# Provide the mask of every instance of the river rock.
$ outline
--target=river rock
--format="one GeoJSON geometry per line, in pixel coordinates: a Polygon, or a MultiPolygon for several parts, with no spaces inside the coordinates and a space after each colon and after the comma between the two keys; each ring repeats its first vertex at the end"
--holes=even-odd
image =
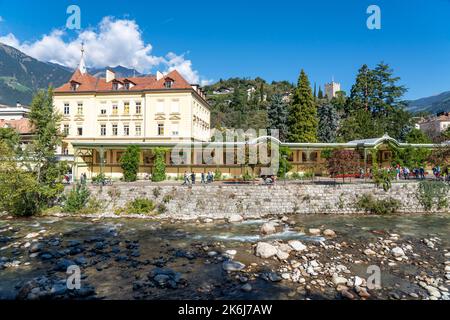
{"type": "Polygon", "coordinates": [[[402,248],[398,247],[394,247],[396,248],[391,249],[391,254],[396,257],[401,257],[405,256],[405,254],[402,248]]]}
{"type": "Polygon", "coordinates": [[[450,272],[450,265],[446,265],[444,270],[446,271],[444,272],[450,272]]]}
{"type": "Polygon", "coordinates": [[[30,247],[29,252],[32,253],[40,252],[44,247],[45,246],[41,243],[39,242],[35,242],[37,243],[33,243],[30,247]]]}
{"type": "Polygon", "coordinates": [[[34,238],[39,236],[39,233],[35,232],[31,233],[30,233],[25,236],[25,240],[26,239],[34,238]]]}
{"type": "Polygon", "coordinates": [[[242,262],[229,260],[223,262],[222,267],[225,271],[231,271],[229,272],[239,271],[245,268],[246,267],[245,264],[241,263],[242,262]]]}
{"type": "Polygon", "coordinates": [[[323,231],[323,235],[329,237],[335,237],[336,235],[335,231],[334,231],[330,229],[327,229],[323,231]]]}
{"type": "Polygon", "coordinates": [[[376,255],[376,252],[369,248],[367,249],[365,249],[364,252],[365,255],[370,256],[376,255]]]}
{"type": "Polygon", "coordinates": [[[258,256],[265,259],[276,255],[278,250],[277,249],[276,247],[268,243],[264,242],[258,242],[257,246],[256,247],[256,256],[258,256]]]}
{"type": "Polygon", "coordinates": [[[343,297],[348,299],[353,300],[355,298],[353,294],[347,290],[343,289],[345,290],[341,290],[341,292],[340,292],[343,297]]]}
{"type": "Polygon", "coordinates": [[[425,289],[428,291],[429,295],[433,297],[440,298],[441,296],[441,295],[440,291],[436,288],[432,286],[427,286],[425,289]]]}
{"type": "Polygon", "coordinates": [[[265,235],[268,235],[276,233],[276,231],[275,224],[272,222],[268,222],[263,224],[260,230],[261,233],[265,235]]]}
{"type": "Polygon", "coordinates": [[[276,255],[278,259],[283,260],[287,260],[289,257],[289,253],[286,252],[278,249],[276,255]]]}
{"type": "Polygon", "coordinates": [[[287,242],[292,248],[294,250],[298,252],[301,252],[307,249],[307,247],[301,242],[297,240],[291,240],[287,242]]]}
{"type": "Polygon", "coordinates": [[[310,234],[313,235],[319,235],[321,234],[321,230],[317,228],[310,228],[309,231],[310,234]]]}
{"type": "Polygon", "coordinates": [[[243,284],[245,285],[241,286],[241,290],[245,292],[249,292],[252,291],[252,287],[251,285],[247,283],[248,284],[243,284]]]}
{"type": "Polygon", "coordinates": [[[332,281],[335,286],[342,285],[340,284],[345,284],[347,283],[347,279],[343,277],[339,276],[336,274],[335,273],[332,277],[332,281]]]}
{"type": "Polygon", "coordinates": [[[243,217],[242,216],[237,214],[235,214],[231,215],[228,219],[228,222],[231,223],[235,223],[243,221],[243,217]]]}

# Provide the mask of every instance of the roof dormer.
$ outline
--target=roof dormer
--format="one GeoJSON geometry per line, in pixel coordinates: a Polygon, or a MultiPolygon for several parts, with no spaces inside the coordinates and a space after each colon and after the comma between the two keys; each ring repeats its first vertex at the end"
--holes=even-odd
{"type": "Polygon", "coordinates": [[[174,80],[172,78],[168,77],[166,77],[164,83],[164,87],[167,89],[169,89],[173,87],[174,80]]]}

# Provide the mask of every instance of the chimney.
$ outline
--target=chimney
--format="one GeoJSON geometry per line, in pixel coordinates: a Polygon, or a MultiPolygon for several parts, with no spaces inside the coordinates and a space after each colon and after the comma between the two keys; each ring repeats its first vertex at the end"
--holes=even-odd
{"type": "Polygon", "coordinates": [[[165,76],[159,71],[157,71],[156,75],[156,79],[157,81],[163,78],[165,76]]]}
{"type": "Polygon", "coordinates": [[[111,70],[107,69],[106,72],[106,82],[110,82],[115,79],[115,72],[111,70]]]}

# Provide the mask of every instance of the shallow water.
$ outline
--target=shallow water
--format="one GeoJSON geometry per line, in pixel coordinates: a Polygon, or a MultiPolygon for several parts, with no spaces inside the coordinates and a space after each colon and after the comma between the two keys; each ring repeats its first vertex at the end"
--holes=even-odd
{"type": "Polygon", "coordinates": [[[369,241],[390,233],[395,233],[416,238],[436,236],[442,239],[442,246],[448,248],[450,244],[450,215],[359,216],[336,216],[312,215],[289,217],[297,223],[294,228],[284,224],[279,232],[269,236],[261,236],[259,230],[261,225],[268,220],[252,220],[234,224],[223,223],[207,224],[185,223],[173,223],[134,219],[123,219],[43,218],[8,220],[0,220],[0,237],[11,236],[11,241],[4,243],[0,242],[0,256],[19,261],[19,266],[0,270],[0,298],[14,298],[19,287],[25,282],[39,275],[53,273],[49,268],[49,264],[29,256],[28,250],[20,247],[33,239],[24,239],[27,234],[44,230],[42,236],[45,240],[56,236],[66,242],[70,240],[84,240],[94,236],[100,236],[121,241],[139,241],[139,261],[152,261],[165,260],[165,267],[184,273],[190,283],[189,289],[177,292],[165,290],[153,290],[145,297],[137,296],[132,289],[132,282],[145,276],[153,266],[141,265],[134,267],[114,262],[98,262],[104,269],[86,268],[85,273],[90,284],[95,286],[98,297],[114,299],[150,298],[154,299],[165,298],[199,298],[268,299],[288,299],[287,293],[293,288],[281,282],[275,285],[259,280],[252,283],[254,290],[250,293],[244,293],[232,284],[224,286],[224,275],[220,264],[213,263],[207,258],[190,260],[176,255],[178,251],[192,251],[195,246],[207,246],[214,250],[224,251],[232,248],[238,251],[235,259],[248,265],[254,262],[262,263],[253,253],[252,244],[259,241],[299,239],[304,242],[312,242],[327,241],[322,237],[312,237],[305,234],[309,228],[329,228],[348,241],[369,241]],[[9,228],[14,228],[13,235],[9,228]]]}

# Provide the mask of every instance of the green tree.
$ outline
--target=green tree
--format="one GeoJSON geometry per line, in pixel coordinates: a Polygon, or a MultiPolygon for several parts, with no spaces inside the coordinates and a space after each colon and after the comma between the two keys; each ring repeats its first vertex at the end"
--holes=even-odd
{"type": "Polygon", "coordinates": [[[318,128],[318,140],[321,142],[336,142],[336,135],[338,127],[339,121],[339,117],[336,109],[333,105],[329,103],[325,103],[318,106],[319,125],[318,128]]]}
{"type": "Polygon", "coordinates": [[[352,86],[349,99],[347,100],[346,115],[351,115],[354,111],[362,110],[369,111],[370,107],[371,99],[374,95],[374,83],[373,72],[365,63],[358,71],[356,78],[355,84],[352,86]]]}
{"type": "Polygon", "coordinates": [[[121,169],[122,167],[124,181],[132,182],[137,180],[137,174],[139,169],[140,159],[140,154],[141,152],[139,147],[135,145],[130,145],[132,146],[128,146],[125,152],[120,159],[121,169]]]}
{"type": "Polygon", "coordinates": [[[271,98],[267,109],[268,121],[268,127],[267,129],[270,134],[270,129],[279,129],[279,138],[281,141],[285,141],[287,134],[287,105],[283,102],[283,98],[281,94],[274,94],[271,98]]]}
{"type": "Polygon", "coordinates": [[[29,116],[30,122],[34,131],[34,137],[29,149],[27,163],[30,164],[29,169],[34,172],[39,189],[37,200],[40,209],[51,206],[60,195],[64,189],[62,182],[63,175],[67,170],[67,163],[58,161],[55,155],[55,151],[58,146],[62,144],[62,135],[60,128],[61,115],[54,110],[53,103],[53,92],[50,87],[47,91],[43,90],[39,91],[33,99],[29,116]]]}
{"type": "Polygon", "coordinates": [[[19,145],[20,136],[19,135],[13,128],[0,128],[0,141],[3,141],[8,144],[9,147],[14,148],[18,147],[19,145]]]}
{"type": "Polygon", "coordinates": [[[325,98],[322,90],[321,86],[319,86],[318,96],[317,96],[319,100],[323,99],[325,98]]]}
{"type": "Polygon", "coordinates": [[[298,80],[298,84],[293,97],[292,103],[289,108],[288,121],[288,141],[293,142],[317,142],[317,130],[318,124],[317,113],[317,109],[308,78],[303,69],[301,72],[298,80]]]}
{"type": "Polygon", "coordinates": [[[289,147],[282,146],[284,147],[279,147],[279,166],[277,174],[278,177],[283,177],[291,170],[293,166],[289,160],[292,154],[292,152],[289,147]]]}
{"type": "Polygon", "coordinates": [[[40,207],[38,202],[39,192],[39,185],[33,172],[23,170],[12,147],[5,141],[0,141],[0,212],[4,212],[4,211],[17,216],[29,216],[38,213],[40,207]]]}
{"type": "Polygon", "coordinates": [[[159,147],[157,148],[152,149],[152,153],[154,154],[154,168],[152,176],[152,181],[157,182],[164,181],[166,177],[166,172],[165,155],[168,149],[159,147]]]}

